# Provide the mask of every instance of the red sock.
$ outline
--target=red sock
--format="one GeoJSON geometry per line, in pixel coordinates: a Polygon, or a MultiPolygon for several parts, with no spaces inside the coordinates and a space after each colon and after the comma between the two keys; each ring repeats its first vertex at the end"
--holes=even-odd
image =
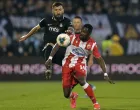
{"type": "Polygon", "coordinates": [[[83,87],[85,92],[86,92],[90,99],[92,100],[93,104],[96,103],[96,98],[93,91],[91,87],[87,82],[83,87]]]}

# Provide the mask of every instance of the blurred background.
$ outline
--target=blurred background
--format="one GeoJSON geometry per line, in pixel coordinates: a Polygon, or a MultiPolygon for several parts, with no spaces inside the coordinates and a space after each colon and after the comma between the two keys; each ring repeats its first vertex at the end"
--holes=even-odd
{"type": "MultiPolygon", "coordinates": [[[[130,80],[139,79],[140,69],[140,7],[140,0],[56,0],[64,3],[65,12],[65,16],[71,19],[76,15],[82,17],[84,23],[89,23],[94,27],[93,31],[92,36],[96,41],[98,45],[100,52],[104,58],[107,64],[108,71],[113,79],[124,80],[130,80]]],[[[25,34],[33,27],[38,24],[41,19],[50,15],[51,15],[51,6],[54,1],[52,0],[0,0],[0,76],[0,80],[45,80],[44,73],[45,68],[42,50],[43,47],[42,42],[43,32],[42,30],[25,41],[26,42],[19,43],[18,40],[21,36],[25,34]]],[[[102,79],[101,69],[99,67],[96,63],[90,68],[88,68],[89,73],[88,76],[93,76],[87,78],[92,79],[102,79]]],[[[61,79],[61,67],[55,64],[53,68],[54,74],[51,80],[56,80],[61,79]]]]}

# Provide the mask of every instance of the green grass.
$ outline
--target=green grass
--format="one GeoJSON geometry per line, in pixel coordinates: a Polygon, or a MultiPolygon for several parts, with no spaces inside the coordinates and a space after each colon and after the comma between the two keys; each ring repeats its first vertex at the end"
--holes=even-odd
{"type": "MultiPolygon", "coordinates": [[[[71,110],[69,106],[69,100],[65,99],[63,96],[62,88],[61,86],[61,82],[0,82],[0,110],[71,110]]],[[[106,82],[92,82],[90,83],[96,85],[97,88],[96,93],[97,99],[101,106],[101,110],[140,110],[140,82],[118,82],[117,81],[115,85],[112,85],[106,82]]],[[[93,110],[92,104],[90,100],[88,98],[84,98],[84,94],[85,94],[83,90],[80,86],[78,86],[73,90],[79,93],[79,97],[77,101],[77,109],[75,110],[93,110]]]]}

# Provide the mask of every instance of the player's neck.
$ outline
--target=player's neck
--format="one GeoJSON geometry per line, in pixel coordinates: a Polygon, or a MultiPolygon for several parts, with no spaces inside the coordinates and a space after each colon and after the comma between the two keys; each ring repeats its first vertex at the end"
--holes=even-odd
{"type": "Polygon", "coordinates": [[[75,33],[80,33],[81,31],[82,30],[79,29],[75,30],[75,33]]]}
{"type": "Polygon", "coordinates": [[[58,18],[53,15],[52,18],[53,20],[58,21],[62,21],[64,18],[63,14],[60,18],[58,18]]]}
{"type": "Polygon", "coordinates": [[[89,37],[86,39],[81,40],[84,42],[86,42],[91,38],[89,37]]]}

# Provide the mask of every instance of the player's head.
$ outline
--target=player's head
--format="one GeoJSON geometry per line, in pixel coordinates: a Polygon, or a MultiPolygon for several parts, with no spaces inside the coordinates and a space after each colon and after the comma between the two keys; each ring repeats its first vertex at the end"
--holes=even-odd
{"type": "Polygon", "coordinates": [[[93,29],[92,25],[88,24],[86,24],[82,27],[80,35],[80,39],[85,42],[86,41],[89,39],[90,35],[91,34],[93,29]]]}
{"type": "Polygon", "coordinates": [[[64,3],[58,2],[54,2],[52,5],[52,13],[55,18],[55,19],[60,20],[63,18],[64,11],[63,4],[64,3]]]}
{"type": "Polygon", "coordinates": [[[82,18],[78,16],[75,16],[72,21],[73,26],[75,30],[81,30],[82,26],[82,18]]]}

